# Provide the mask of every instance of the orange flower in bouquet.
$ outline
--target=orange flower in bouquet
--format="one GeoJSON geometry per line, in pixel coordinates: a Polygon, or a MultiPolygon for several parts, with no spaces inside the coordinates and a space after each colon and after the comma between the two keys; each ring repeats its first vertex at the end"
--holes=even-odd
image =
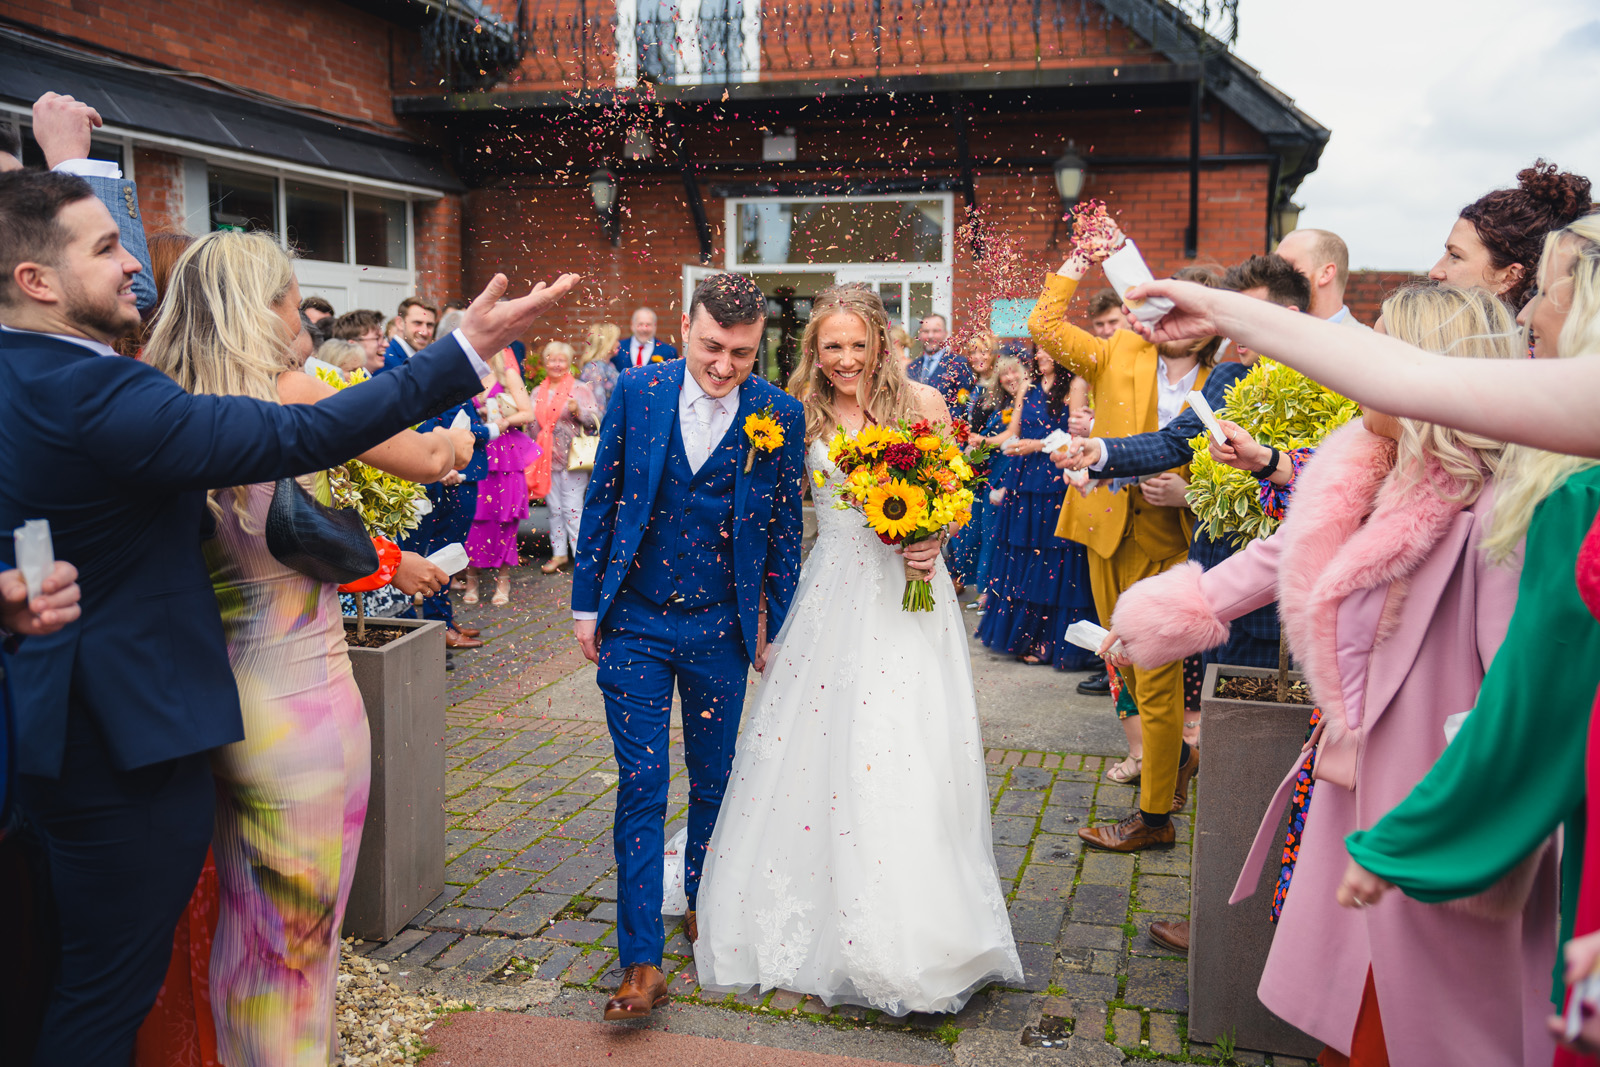
{"type": "MultiPolygon", "coordinates": [[[[852,438],[841,427],[830,444],[829,459],[845,475],[838,508],[861,512],[867,526],[886,544],[912,544],[938,535],[948,527],[969,523],[975,488],[985,479],[973,466],[982,462],[989,450],[985,445],[965,457],[957,446],[954,428],[924,421],[903,421],[895,426],[868,426],[852,438]]],[[[930,583],[907,568],[907,586],[901,607],[907,611],[929,611],[934,604],[930,583]]]]}

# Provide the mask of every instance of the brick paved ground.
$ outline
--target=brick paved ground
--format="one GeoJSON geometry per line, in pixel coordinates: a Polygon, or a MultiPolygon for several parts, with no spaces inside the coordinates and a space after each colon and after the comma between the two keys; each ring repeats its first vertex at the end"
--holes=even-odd
{"type": "MultiPolygon", "coordinates": [[[[394,940],[359,947],[413,984],[448,981],[467,1000],[525,982],[559,983],[566,1000],[615,987],[616,975],[615,882],[610,830],[617,770],[587,668],[570,636],[566,575],[546,577],[527,566],[517,574],[510,607],[463,609],[461,619],[483,628],[487,648],[457,654],[449,684],[447,889],[394,940]]],[[[1026,974],[1020,987],[984,990],[959,1015],[892,1020],[856,1007],[827,1008],[786,990],[724,999],[698,990],[690,946],[679,929],[666,945],[669,986],[681,1005],[709,1005],[864,1031],[898,1027],[925,1036],[933,1051],[961,1063],[963,1048],[1020,1048],[1025,1027],[1042,1026],[1071,1034],[1075,1056],[1054,1062],[1120,1062],[1125,1055],[1158,1062],[1218,1062],[1216,1049],[1186,1042],[1186,962],[1161,950],[1145,934],[1150,921],[1188,916],[1191,820],[1177,818],[1179,845],[1171,851],[1132,855],[1084,852],[1075,833],[1080,826],[1119,819],[1136,803],[1136,790],[1104,781],[1105,756],[992,748],[987,751],[996,856],[1026,974]]],[[[680,731],[674,730],[668,835],[682,825],[687,798],[680,731]]],[[[1300,1060],[1240,1052],[1238,1063],[1302,1064],[1300,1060]]]]}

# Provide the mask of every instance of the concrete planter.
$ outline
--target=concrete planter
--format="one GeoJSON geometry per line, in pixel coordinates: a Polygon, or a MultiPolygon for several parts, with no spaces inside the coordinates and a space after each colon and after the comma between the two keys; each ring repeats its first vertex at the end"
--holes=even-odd
{"type": "MultiPolygon", "coordinates": [[[[389,940],[444,889],[445,856],[445,780],[444,623],[434,621],[389,619],[368,621],[369,626],[400,627],[411,632],[377,649],[349,648],[355,679],[362,693],[371,732],[372,765],[370,798],[343,933],[369,940],[389,940]]],[[[346,628],[353,630],[356,621],[347,618],[346,628]]]]}
{"type": "MultiPolygon", "coordinates": [[[[1275,670],[1211,665],[1204,680],[1202,707],[1205,788],[1198,790],[1192,863],[1191,940],[1188,969],[1190,1040],[1213,1043],[1230,1032],[1237,1048],[1315,1059],[1323,1045],[1266,1010],[1256,994],[1275,928],[1268,918],[1279,853],[1271,851],[1255,895],[1234,907],[1227,903],[1273,793],[1304,743],[1310,706],[1217,698],[1215,694],[1219,676],[1274,677],[1275,670]]],[[[1288,810],[1280,813],[1276,841],[1282,844],[1288,810]]]]}

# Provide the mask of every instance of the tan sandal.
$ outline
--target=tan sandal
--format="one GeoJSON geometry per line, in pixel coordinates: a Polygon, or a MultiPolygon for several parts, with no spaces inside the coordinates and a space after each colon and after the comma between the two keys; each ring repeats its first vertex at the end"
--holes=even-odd
{"type": "Polygon", "coordinates": [[[1142,757],[1130,756],[1107,769],[1104,775],[1105,779],[1118,784],[1127,785],[1139,782],[1142,774],[1142,757]]]}
{"type": "Polygon", "coordinates": [[[548,561],[540,567],[541,572],[545,574],[553,574],[566,569],[570,564],[570,558],[565,556],[557,556],[548,561]]]}
{"type": "Polygon", "coordinates": [[[491,606],[504,606],[509,603],[510,577],[498,577],[496,583],[496,590],[491,600],[491,606]]]}

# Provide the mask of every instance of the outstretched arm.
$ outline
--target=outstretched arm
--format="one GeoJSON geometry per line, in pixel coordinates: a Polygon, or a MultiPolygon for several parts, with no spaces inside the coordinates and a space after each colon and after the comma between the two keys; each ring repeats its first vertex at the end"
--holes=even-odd
{"type": "MultiPolygon", "coordinates": [[[[1156,431],[1119,438],[1095,439],[1104,451],[1104,462],[1098,467],[1090,466],[1095,478],[1135,477],[1158,473],[1189,463],[1194,455],[1189,441],[1206,430],[1196,411],[1186,408],[1166,426],[1156,431]]],[[[1200,391],[1215,410],[1222,410],[1226,390],[1245,376],[1247,370],[1238,364],[1224,364],[1213,369],[1200,391]]],[[[1097,459],[1090,456],[1091,464],[1097,459]]]]}
{"type": "Polygon", "coordinates": [[[1600,394],[1600,353],[1584,353],[1568,359],[1532,360],[1483,360],[1435,355],[1381,334],[1350,329],[1243,296],[1180,281],[1159,280],[1131,290],[1130,297],[1165,296],[1178,306],[1151,329],[1138,324],[1139,331],[1155,343],[1213,331],[1270,354],[1334,391],[1387,414],[1432,422],[1496,439],[1564,453],[1600,458],[1600,420],[1589,415],[1589,407],[1600,394]]]}

